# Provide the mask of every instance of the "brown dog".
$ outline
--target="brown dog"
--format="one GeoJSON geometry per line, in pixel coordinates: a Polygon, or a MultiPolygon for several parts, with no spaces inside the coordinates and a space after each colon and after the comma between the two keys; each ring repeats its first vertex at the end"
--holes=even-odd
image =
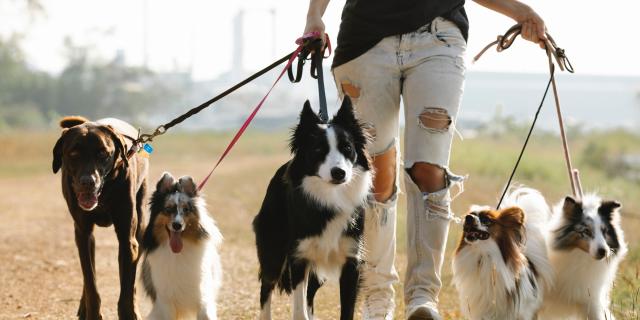
{"type": "Polygon", "coordinates": [[[135,291],[136,269],[139,256],[138,244],[144,231],[142,227],[148,165],[148,159],[136,155],[127,160],[126,154],[137,132],[132,126],[120,120],[111,118],[91,122],[81,117],[67,117],[61,120],[62,133],[53,150],[53,160],[52,167],[54,174],[62,168],[62,191],[75,224],[75,240],[82,267],[84,287],[77,315],[81,319],[101,319],[100,307],[101,301],[96,287],[95,270],[95,242],[93,234],[94,224],[105,228],[113,223],[119,243],[119,256],[120,294],[118,302],[118,314],[120,319],[140,319],[135,300],[135,291]]]}

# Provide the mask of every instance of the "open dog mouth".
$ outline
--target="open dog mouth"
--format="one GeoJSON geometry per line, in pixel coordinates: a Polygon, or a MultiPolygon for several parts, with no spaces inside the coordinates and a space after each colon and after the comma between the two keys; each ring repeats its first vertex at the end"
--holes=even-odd
{"type": "Polygon", "coordinates": [[[76,192],[76,197],[78,204],[80,208],[86,211],[90,211],[96,208],[98,204],[98,200],[100,195],[100,190],[96,190],[98,191],[86,192],[76,192]]]}
{"type": "Polygon", "coordinates": [[[173,253],[180,253],[183,247],[183,244],[181,236],[182,236],[182,231],[174,231],[169,228],[168,224],[166,228],[169,235],[169,242],[171,249],[173,253]]]}
{"type": "Polygon", "coordinates": [[[469,242],[473,242],[479,240],[487,240],[490,236],[489,232],[477,229],[476,227],[469,226],[465,226],[464,229],[464,239],[469,242]]]}

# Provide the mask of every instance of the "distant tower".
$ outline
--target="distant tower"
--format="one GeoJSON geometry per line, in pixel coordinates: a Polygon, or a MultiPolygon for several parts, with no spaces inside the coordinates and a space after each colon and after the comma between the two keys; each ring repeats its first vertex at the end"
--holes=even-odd
{"type": "Polygon", "coordinates": [[[244,39],[243,34],[243,30],[244,10],[239,10],[233,20],[233,43],[232,66],[232,75],[234,78],[239,77],[243,74],[244,70],[243,69],[243,41],[244,39]]]}

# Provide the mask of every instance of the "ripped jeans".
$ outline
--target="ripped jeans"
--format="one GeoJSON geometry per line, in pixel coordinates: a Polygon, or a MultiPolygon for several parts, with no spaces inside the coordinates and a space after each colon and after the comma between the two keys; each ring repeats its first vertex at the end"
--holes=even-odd
{"type": "MultiPolygon", "coordinates": [[[[457,115],[463,91],[465,70],[463,57],[466,47],[466,42],[455,24],[443,18],[436,18],[433,22],[413,32],[401,35],[386,37],[375,46],[359,57],[335,68],[333,72],[340,95],[350,95],[360,119],[370,126],[370,133],[375,137],[369,151],[374,157],[398,148],[400,99],[403,100],[405,119],[404,179],[407,196],[407,249],[408,263],[404,288],[407,313],[423,304],[435,304],[442,284],[440,277],[449,225],[451,218],[449,188],[457,183],[462,184],[462,177],[454,175],[449,169],[450,153],[457,115]],[[406,171],[418,162],[429,163],[445,169],[446,187],[442,190],[424,195],[406,171]]],[[[400,162],[399,156],[396,160],[395,190],[393,196],[384,203],[377,202],[372,197],[365,224],[365,263],[363,293],[379,290],[392,290],[392,284],[397,281],[397,274],[394,268],[395,248],[396,204],[399,176],[397,167],[400,162]]]]}

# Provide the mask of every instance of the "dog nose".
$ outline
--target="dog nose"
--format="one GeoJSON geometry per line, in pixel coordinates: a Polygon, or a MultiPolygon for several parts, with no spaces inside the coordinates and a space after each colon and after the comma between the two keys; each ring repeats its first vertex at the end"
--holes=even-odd
{"type": "Polygon", "coordinates": [[[79,179],[80,185],[81,187],[85,188],[89,188],[94,186],[94,180],[92,176],[90,175],[85,175],[87,176],[83,176],[79,179]]]}
{"type": "Polygon", "coordinates": [[[467,215],[465,218],[465,224],[472,224],[474,221],[474,219],[472,215],[467,215]]]}
{"type": "Polygon", "coordinates": [[[337,167],[335,167],[331,169],[331,175],[334,180],[342,181],[345,177],[346,174],[344,170],[337,167]]]}
{"type": "Polygon", "coordinates": [[[597,259],[601,259],[605,257],[606,253],[606,250],[603,248],[598,248],[597,253],[596,259],[597,257],[597,259]]]}
{"type": "Polygon", "coordinates": [[[173,230],[176,231],[180,231],[182,228],[182,224],[178,222],[173,222],[172,225],[173,230]]]}

